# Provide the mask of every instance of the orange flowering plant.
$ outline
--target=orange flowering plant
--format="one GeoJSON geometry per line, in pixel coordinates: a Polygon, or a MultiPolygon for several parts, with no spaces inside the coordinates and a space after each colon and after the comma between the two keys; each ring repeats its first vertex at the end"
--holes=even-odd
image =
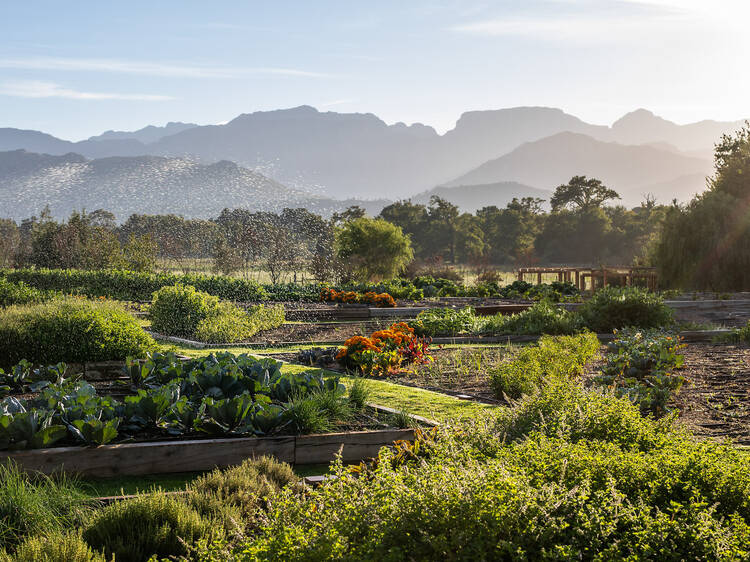
{"type": "Polygon", "coordinates": [[[382,293],[378,294],[374,292],[358,293],[354,291],[338,291],[332,288],[322,288],[320,295],[321,302],[337,302],[351,304],[356,303],[371,304],[377,307],[395,307],[396,303],[392,296],[387,293],[382,293]]]}
{"type": "Polygon", "coordinates": [[[360,371],[366,374],[384,375],[395,372],[405,363],[423,363],[432,360],[428,352],[429,340],[415,336],[413,328],[402,321],[391,325],[388,329],[376,331],[368,337],[360,336],[353,336],[347,340],[336,356],[337,361],[347,369],[360,371]]]}

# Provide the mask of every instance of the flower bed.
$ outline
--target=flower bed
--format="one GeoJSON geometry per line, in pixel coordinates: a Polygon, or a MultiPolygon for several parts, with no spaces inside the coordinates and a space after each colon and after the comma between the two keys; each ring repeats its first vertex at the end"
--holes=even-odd
{"type": "Polygon", "coordinates": [[[321,290],[320,299],[323,302],[335,302],[347,304],[370,304],[374,306],[384,308],[397,306],[395,301],[391,295],[387,293],[380,293],[370,292],[360,293],[353,291],[338,291],[332,288],[325,288],[321,290]]]}
{"type": "Polygon", "coordinates": [[[395,371],[405,364],[416,364],[430,361],[429,350],[429,339],[419,337],[414,333],[414,329],[404,322],[399,322],[391,325],[388,329],[375,331],[369,337],[359,336],[354,336],[348,339],[336,355],[336,360],[346,369],[357,371],[370,375],[384,375],[395,371]]]}

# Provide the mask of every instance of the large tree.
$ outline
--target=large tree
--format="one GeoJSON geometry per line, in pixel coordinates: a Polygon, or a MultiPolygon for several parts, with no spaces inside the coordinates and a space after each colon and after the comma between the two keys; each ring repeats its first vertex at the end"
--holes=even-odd
{"type": "Polygon", "coordinates": [[[388,279],[396,276],[413,258],[413,252],[409,237],[398,227],[382,219],[373,219],[363,217],[345,223],[337,233],[336,242],[337,255],[342,262],[350,265],[353,276],[362,281],[388,279]]]}
{"type": "Polygon", "coordinates": [[[568,183],[557,187],[550,201],[553,212],[566,208],[570,208],[584,210],[588,210],[601,207],[603,203],[609,200],[621,198],[618,193],[602,184],[600,180],[593,178],[586,178],[586,176],[574,176],[568,183]]]}
{"type": "Polygon", "coordinates": [[[744,127],[734,135],[724,135],[715,150],[715,175],[710,179],[708,191],[697,196],[686,206],[673,205],[668,211],[660,239],[652,255],[652,261],[659,269],[664,284],[680,288],[729,291],[750,291],[750,122],[744,127]]]}

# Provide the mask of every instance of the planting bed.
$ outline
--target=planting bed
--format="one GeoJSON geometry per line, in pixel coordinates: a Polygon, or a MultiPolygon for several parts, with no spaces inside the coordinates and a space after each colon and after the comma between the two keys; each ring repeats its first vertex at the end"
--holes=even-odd
{"type": "Polygon", "coordinates": [[[681,421],[698,436],[716,439],[732,438],[738,444],[750,445],[750,348],[744,345],[708,344],[696,344],[688,344],[683,351],[686,365],[682,373],[688,380],[677,397],[681,421]]]}

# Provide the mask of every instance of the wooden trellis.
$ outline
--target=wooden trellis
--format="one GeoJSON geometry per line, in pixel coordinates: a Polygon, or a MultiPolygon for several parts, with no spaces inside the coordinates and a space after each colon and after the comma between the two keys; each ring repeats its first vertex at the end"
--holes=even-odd
{"type": "Polygon", "coordinates": [[[650,267],[628,266],[602,266],[598,268],[564,267],[530,267],[518,268],[517,279],[524,282],[529,277],[538,284],[542,284],[543,274],[555,274],[558,281],[573,283],[580,291],[591,290],[614,285],[623,286],[640,285],[655,291],[657,284],[657,275],[656,268],[650,267]]]}

